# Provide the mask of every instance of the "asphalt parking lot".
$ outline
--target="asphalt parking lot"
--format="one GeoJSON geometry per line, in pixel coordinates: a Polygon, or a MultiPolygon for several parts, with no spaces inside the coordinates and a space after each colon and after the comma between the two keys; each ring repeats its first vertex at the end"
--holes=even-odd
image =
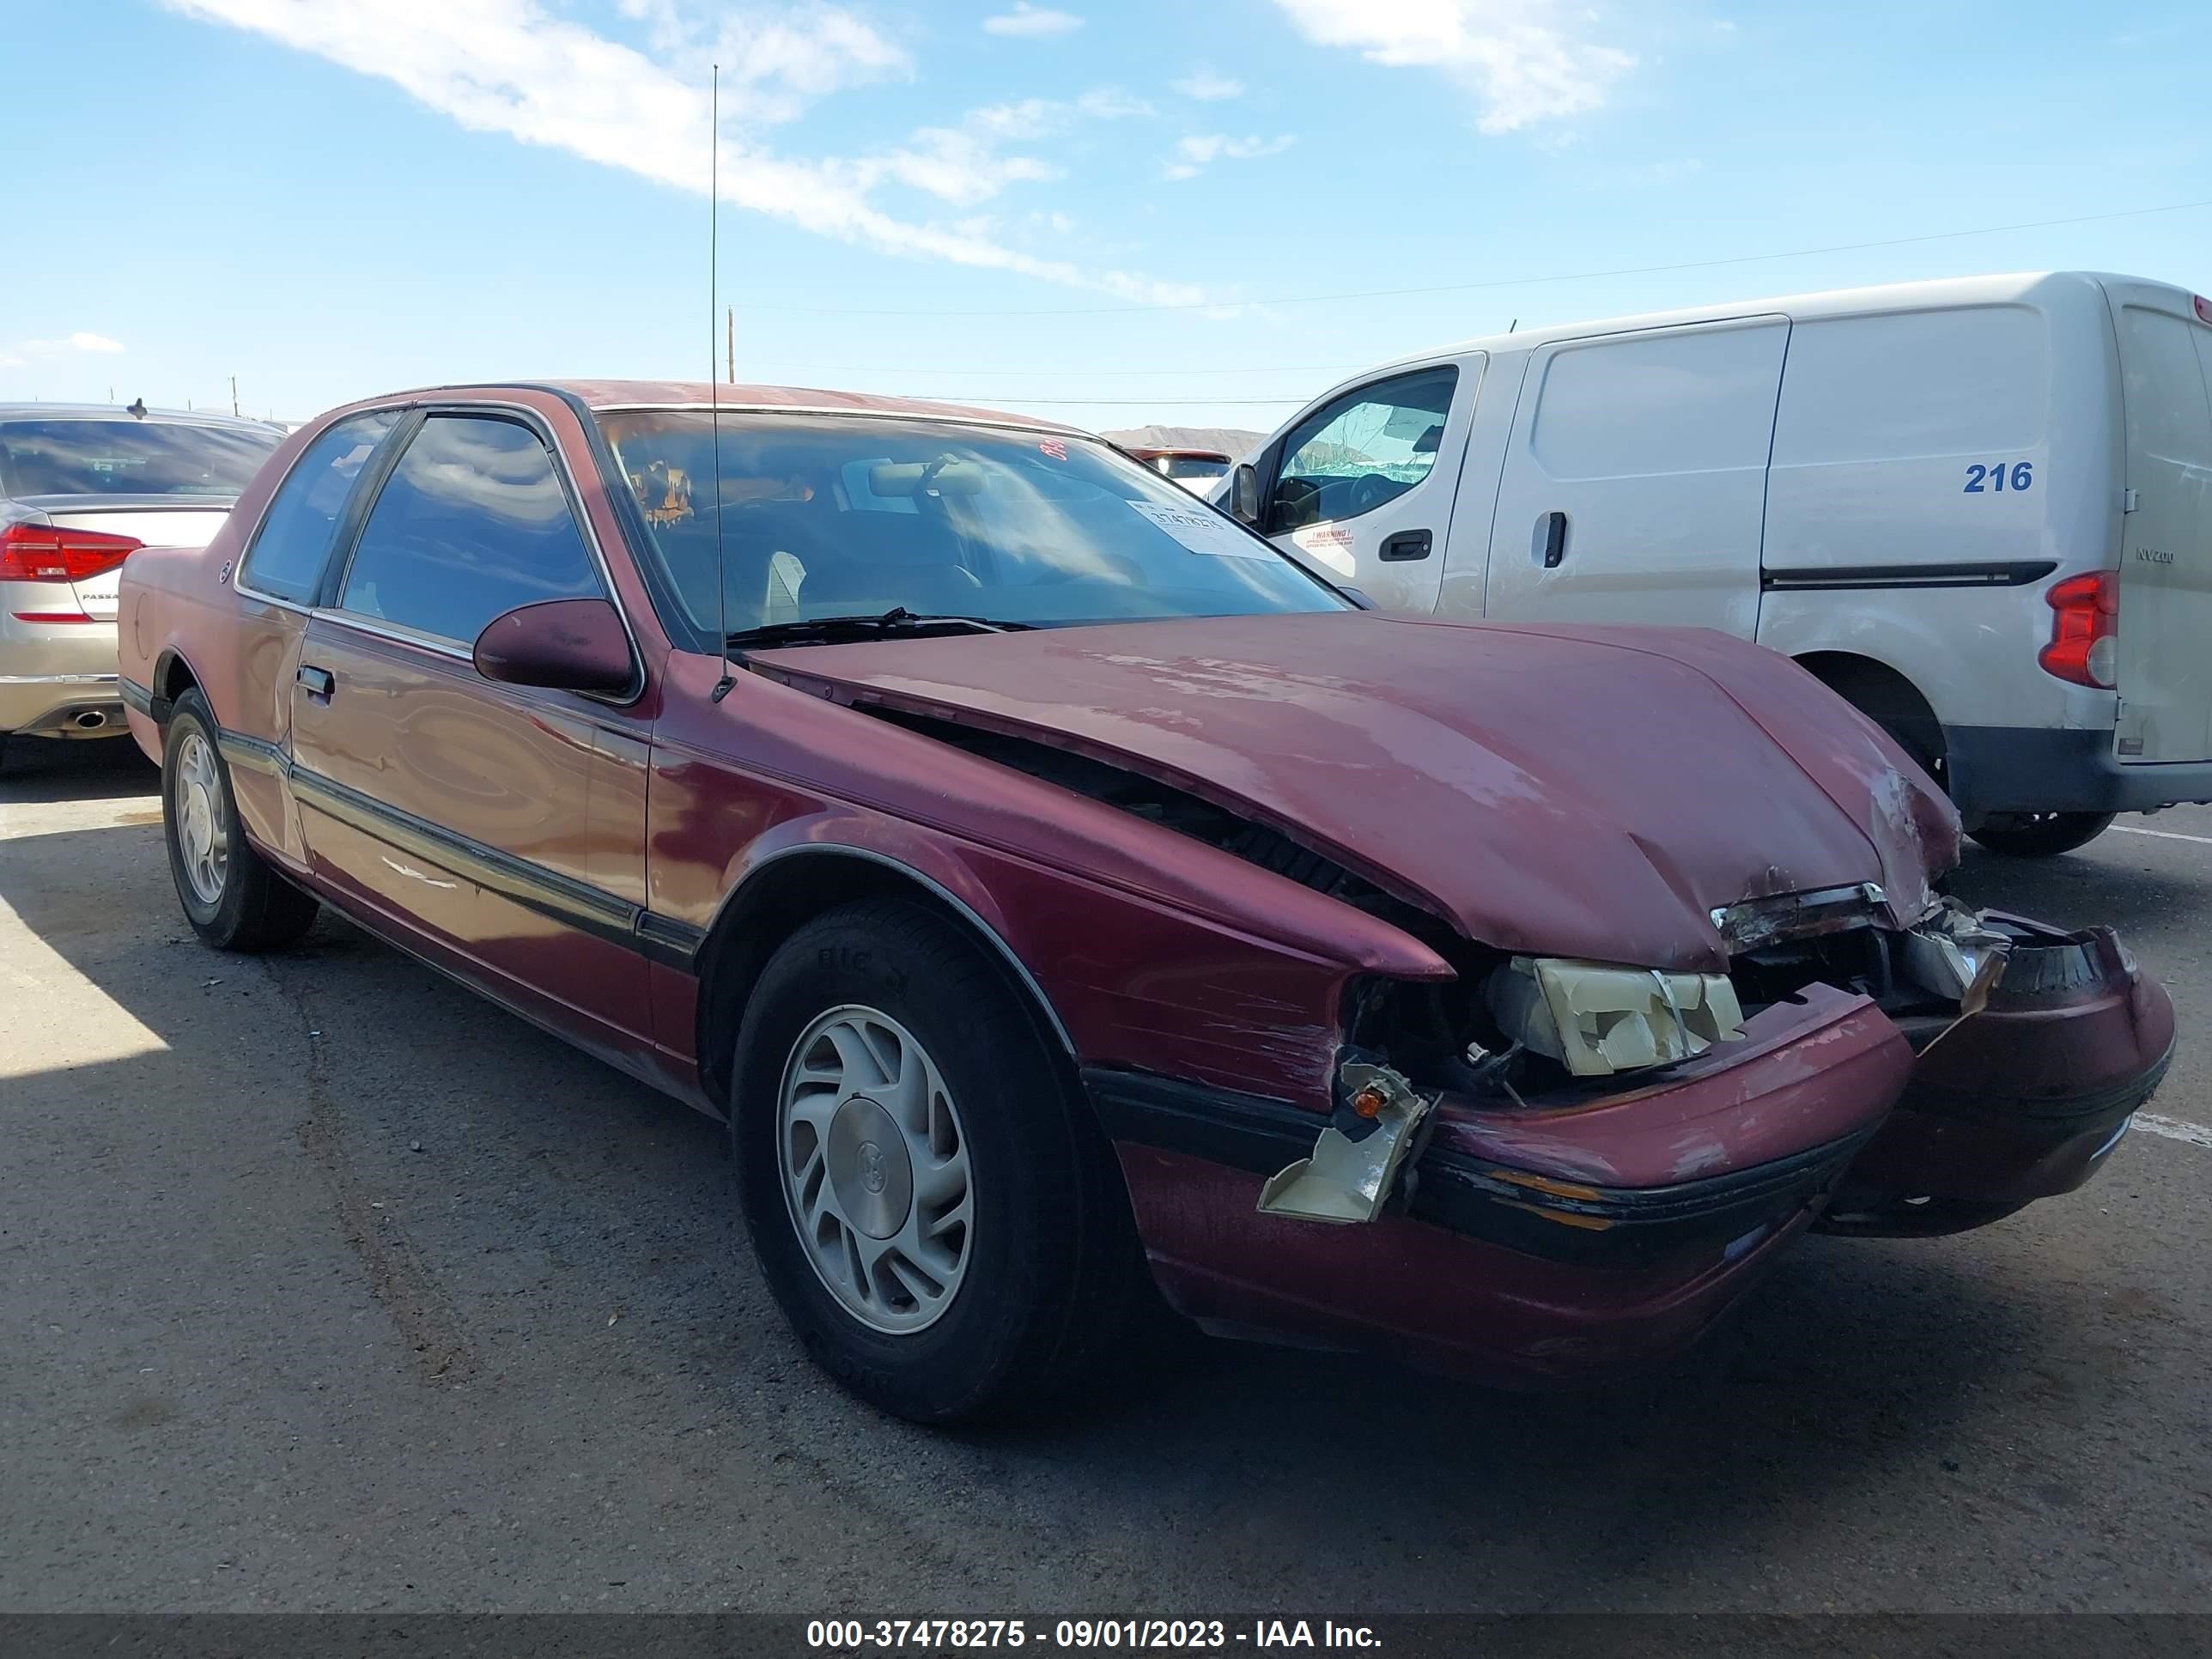
{"type": "Polygon", "coordinates": [[[821,1380],[783,1329],[745,1249],[717,1127],[563,1047],[326,915],[299,951],[260,960],[214,955],[192,940],[170,888],[150,769],[120,744],[26,756],[0,781],[0,1121],[8,1137],[0,1228],[0,1610],[764,1609],[805,1613],[1503,1610],[2212,1610],[2212,809],[2132,818],[2081,853],[2033,866],[1969,854],[1960,895],[2066,922],[2112,921],[2172,992],[2184,1044],[2162,1093],[2092,1187],[1969,1237],[1923,1243],[1806,1242],[1709,1345],[1668,1373],[1601,1395],[1535,1399],[1490,1394],[1346,1358],[1191,1341],[1146,1353],[1066,1420],[988,1433],[936,1435],[877,1416],[821,1380]]]}

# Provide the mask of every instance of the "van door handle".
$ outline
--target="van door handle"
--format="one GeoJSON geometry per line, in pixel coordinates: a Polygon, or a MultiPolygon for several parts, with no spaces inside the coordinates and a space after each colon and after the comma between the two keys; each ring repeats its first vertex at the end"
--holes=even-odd
{"type": "Polygon", "coordinates": [[[1555,510],[1545,515],[1542,564],[1545,568],[1557,568],[1563,562],[1566,548],[1568,518],[1565,513],[1555,510]]]}
{"type": "Polygon", "coordinates": [[[1427,557],[1432,550],[1432,533],[1427,528],[1397,532],[1385,538],[1379,551],[1378,557],[1384,562],[1417,561],[1427,557]]]}
{"type": "Polygon", "coordinates": [[[311,698],[327,704],[334,690],[334,678],[329,671],[315,665],[303,664],[298,669],[296,678],[299,684],[305,688],[311,698]]]}

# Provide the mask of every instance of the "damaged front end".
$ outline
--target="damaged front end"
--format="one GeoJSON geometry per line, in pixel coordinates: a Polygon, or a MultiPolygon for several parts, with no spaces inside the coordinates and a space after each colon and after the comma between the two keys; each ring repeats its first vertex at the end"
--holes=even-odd
{"type": "MultiPolygon", "coordinates": [[[[1280,1172],[1260,1200],[1267,1212],[1325,1220],[1371,1219],[1391,1194],[1368,1192],[1376,1172],[1407,1162],[1393,1147],[1426,1140],[1432,1110],[1447,1121],[1506,1114],[1528,1126],[1665,1091],[1661,1079],[1701,1079],[1759,1050],[1746,1040],[1792,1024],[1814,993],[1863,1000],[1914,1057],[1893,1100],[1860,1094],[1852,1159],[1836,1167],[1838,1202],[1820,1224],[1829,1231],[1943,1232],[1984,1222],[2085,1181],[2163,1075],[2173,1039],[2171,1005],[2106,928],[2069,934],[2004,912],[1973,913],[1946,897],[1905,930],[1880,926],[1880,891],[1860,889],[1733,906],[1713,919],[1733,950],[1730,975],[1681,974],[1560,959],[1504,956],[1448,984],[1367,986],[1354,1011],[1335,1117],[1307,1162],[1280,1172]],[[1357,1176],[1358,1191],[1330,1189],[1338,1169],[1357,1176]]],[[[1625,1171],[1584,1135],[1574,1148],[1515,1133],[1512,1145],[1558,1154],[1527,1174],[1569,1184],[1618,1179],[1625,1171]]],[[[1681,1180],[1742,1164],[1718,1129],[1711,1138],[1681,1137],[1672,1165],[1634,1173],[1681,1180]]],[[[1507,1171],[1507,1198],[1523,1203],[1529,1185],[1507,1171]]],[[[1588,1212],[1554,1206],[1565,1225],[1585,1224],[1588,1212]]]]}
{"type": "Polygon", "coordinates": [[[2106,928],[2073,933],[1942,900],[1907,929],[1881,924],[1878,895],[1789,896],[1714,917],[1732,950],[1729,975],[1680,975],[1461,949],[1457,981],[1364,984],[1355,995],[1331,1120],[1300,1141],[1291,1111],[1275,1115],[1268,1144],[1243,1143],[1241,1166],[1260,1175],[1249,1227],[1210,1224],[1203,1248],[1175,1242],[1181,1206],[1147,1202],[1163,1187],[1221,1180],[1165,1152],[1124,1152],[1164,1283],[1184,1309],[1221,1328],[1386,1343],[1419,1360],[1512,1382],[1580,1375],[1650,1359],[1692,1338],[1799,1232],[1926,1236],[1978,1225],[2087,1180],[2164,1073],[2172,1043],[2172,1006],[2106,928]],[[1359,1261],[1395,1275],[1418,1261],[1425,1297],[1406,1301],[1346,1277],[1359,1261]],[[1231,1284],[1197,1267],[1235,1237],[1253,1253],[1231,1284]],[[1297,1294],[1278,1301],[1283,1249],[1303,1264],[1297,1294]]]}

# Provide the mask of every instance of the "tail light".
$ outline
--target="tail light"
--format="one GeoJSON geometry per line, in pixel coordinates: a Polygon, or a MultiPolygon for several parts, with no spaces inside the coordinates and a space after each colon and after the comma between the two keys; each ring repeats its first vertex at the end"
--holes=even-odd
{"type": "Polygon", "coordinates": [[[2195,312],[2199,320],[2212,325],[2212,300],[2200,295],[2193,296],[2195,312]]]}
{"type": "Polygon", "coordinates": [[[2056,677],[2075,684],[2112,690],[2117,683],[2118,584],[2114,572],[2100,571],[2069,578],[2052,586],[2044,596],[2054,612],[2051,641],[2039,652],[2039,665],[2056,677]]]}
{"type": "Polygon", "coordinates": [[[129,536],[60,527],[46,524],[18,523],[0,529],[0,580],[82,582],[120,566],[143,543],[129,536]]]}

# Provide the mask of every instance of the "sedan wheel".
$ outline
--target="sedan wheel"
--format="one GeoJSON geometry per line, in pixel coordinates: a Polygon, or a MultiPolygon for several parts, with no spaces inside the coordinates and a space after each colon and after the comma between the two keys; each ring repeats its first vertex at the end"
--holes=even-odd
{"type": "Polygon", "coordinates": [[[960,1288],[970,1253],[974,1212],[967,1146],[959,1112],[935,1063],[907,1028],[877,1009],[848,1004],[822,1015],[799,1037],[786,1069],[777,1133],[787,1209],[821,1282],[854,1316],[874,1330],[899,1335],[925,1329],[945,1314],[960,1288]]]}
{"type": "Polygon", "coordinates": [[[290,943],[305,932],[316,915],[317,901],[288,881],[262,857],[243,831],[229,773],[217,747],[216,721],[201,690],[191,687],[177,697],[164,730],[162,793],[165,838],[176,890],[188,921],[203,940],[223,951],[263,951],[290,943]]]}
{"type": "Polygon", "coordinates": [[[1087,1376],[1117,1346],[1144,1287],[1145,1269],[1116,1161],[1062,1056],[1000,963],[943,915],[914,902],[882,898],[842,905],[800,925],[776,949],[744,998],[732,1060],[731,1123],[738,1181],[751,1240],[769,1287],[808,1352],[843,1385],[881,1407],[921,1422],[945,1423],[1014,1411],[1087,1376]]]}
{"type": "Polygon", "coordinates": [[[178,751],[179,836],[184,872],[196,896],[207,906],[217,906],[222,899],[228,866],[229,833],[222,782],[217,775],[212,747],[197,729],[184,733],[178,751]]]}

